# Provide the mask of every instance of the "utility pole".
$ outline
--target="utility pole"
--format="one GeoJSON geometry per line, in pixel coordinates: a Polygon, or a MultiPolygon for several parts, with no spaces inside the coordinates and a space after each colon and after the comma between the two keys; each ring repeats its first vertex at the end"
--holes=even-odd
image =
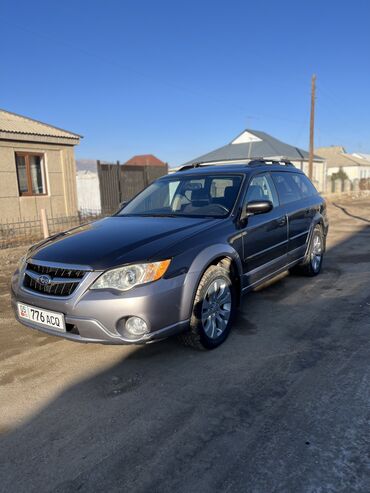
{"type": "Polygon", "coordinates": [[[310,133],[309,152],[309,156],[308,175],[311,180],[313,179],[313,166],[314,144],[314,130],[315,108],[315,103],[316,81],[316,76],[317,75],[313,74],[311,84],[311,102],[310,125],[310,133]]]}

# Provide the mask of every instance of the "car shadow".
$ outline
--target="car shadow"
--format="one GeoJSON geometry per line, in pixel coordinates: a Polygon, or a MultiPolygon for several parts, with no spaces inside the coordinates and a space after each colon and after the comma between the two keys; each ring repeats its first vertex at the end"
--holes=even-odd
{"type": "Polygon", "coordinates": [[[233,331],[226,344],[214,351],[196,351],[180,346],[174,338],[137,348],[117,364],[64,390],[49,404],[23,424],[3,435],[0,442],[0,490],[5,492],[58,491],[150,491],[154,492],[275,491],[332,491],[350,491],[355,466],[357,491],[366,491],[366,442],[366,373],[369,353],[368,332],[364,328],[364,314],[358,307],[370,302],[368,279],[370,258],[353,271],[348,268],[353,250],[370,244],[370,227],[366,226],[328,250],[322,275],[311,279],[286,274],[258,291],[250,293],[245,297],[233,331]],[[337,258],[347,258],[348,264],[338,264],[337,258]]]}

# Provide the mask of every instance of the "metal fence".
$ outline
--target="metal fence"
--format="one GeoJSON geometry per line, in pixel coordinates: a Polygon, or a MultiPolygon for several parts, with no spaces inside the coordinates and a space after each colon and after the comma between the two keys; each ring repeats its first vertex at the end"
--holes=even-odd
{"type": "Polygon", "coordinates": [[[97,167],[99,179],[101,206],[103,212],[116,210],[123,201],[128,201],[149,184],[156,179],[168,173],[168,166],[152,166],[122,165],[118,162],[115,164],[102,163],[97,160],[97,167]]]}
{"type": "MultiPolygon", "coordinates": [[[[0,223],[0,249],[14,247],[36,242],[43,238],[43,232],[41,218],[36,217],[21,221],[9,221],[0,223]]],[[[76,227],[104,217],[109,214],[101,214],[94,211],[84,211],[72,216],[63,216],[47,217],[48,228],[50,235],[76,227]]]]}

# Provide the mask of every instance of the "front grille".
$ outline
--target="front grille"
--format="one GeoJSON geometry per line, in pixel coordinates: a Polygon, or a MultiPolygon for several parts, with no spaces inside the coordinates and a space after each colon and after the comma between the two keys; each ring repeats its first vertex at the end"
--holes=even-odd
{"type": "Polygon", "coordinates": [[[73,293],[84,276],[86,271],[82,270],[40,265],[28,263],[24,278],[24,287],[30,290],[41,293],[54,296],[68,296],[73,293]],[[45,284],[40,283],[37,278],[41,275],[49,276],[51,280],[50,284],[45,284]]]}

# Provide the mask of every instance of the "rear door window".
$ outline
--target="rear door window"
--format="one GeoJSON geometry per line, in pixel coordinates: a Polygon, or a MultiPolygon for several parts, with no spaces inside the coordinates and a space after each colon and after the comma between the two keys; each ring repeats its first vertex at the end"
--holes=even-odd
{"type": "Polygon", "coordinates": [[[301,199],[302,195],[297,183],[294,178],[296,176],[292,173],[284,172],[285,173],[273,172],[272,174],[273,180],[276,186],[280,201],[281,204],[285,204],[293,202],[301,199]]]}

